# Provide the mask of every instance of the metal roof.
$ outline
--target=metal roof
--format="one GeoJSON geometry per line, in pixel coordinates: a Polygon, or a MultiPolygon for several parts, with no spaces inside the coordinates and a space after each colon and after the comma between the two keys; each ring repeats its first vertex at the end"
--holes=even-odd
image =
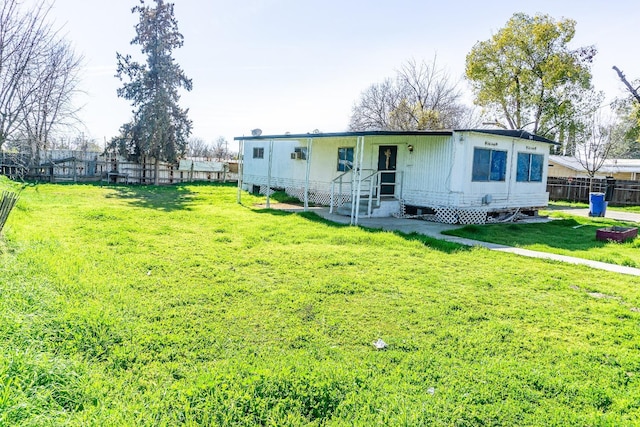
{"type": "MultiPolygon", "coordinates": [[[[640,159],[607,159],[599,169],[597,173],[607,173],[640,172],[640,159]]],[[[576,157],[568,156],[549,155],[549,161],[572,170],[580,172],[585,172],[585,169],[576,157]]]]}
{"type": "Polygon", "coordinates": [[[555,145],[562,145],[557,142],[528,132],[523,130],[492,129],[460,129],[455,132],[474,132],[481,133],[504,136],[523,139],[530,140],[538,142],[542,142],[555,145]]]}
{"type": "Polygon", "coordinates": [[[179,165],[178,170],[181,171],[206,172],[224,172],[224,162],[204,161],[196,161],[188,159],[179,159],[179,165]]]}
{"type": "Polygon", "coordinates": [[[439,130],[437,131],[364,131],[324,133],[289,134],[279,135],[270,135],[250,136],[234,137],[234,140],[259,139],[287,139],[310,138],[346,137],[369,136],[421,136],[425,135],[440,136],[449,136],[453,135],[453,130],[439,130]]]}
{"type": "Polygon", "coordinates": [[[329,133],[315,133],[297,134],[246,136],[242,136],[234,137],[234,140],[255,140],[288,139],[317,138],[346,137],[371,136],[451,136],[456,132],[472,132],[517,138],[558,145],[559,143],[537,135],[532,134],[526,131],[520,130],[488,129],[455,129],[453,130],[439,130],[417,131],[356,131],[329,133]]]}

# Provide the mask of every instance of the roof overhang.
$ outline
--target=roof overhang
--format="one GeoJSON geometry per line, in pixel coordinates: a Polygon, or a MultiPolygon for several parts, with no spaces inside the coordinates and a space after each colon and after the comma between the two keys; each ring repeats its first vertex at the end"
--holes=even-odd
{"type": "Polygon", "coordinates": [[[280,139],[327,138],[348,137],[371,136],[452,136],[454,131],[450,130],[440,130],[436,131],[372,131],[350,132],[324,133],[289,134],[279,135],[271,135],[249,136],[234,137],[234,140],[276,140],[280,139]]]}
{"type": "Polygon", "coordinates": [[[545,143],[555,145],[562,145],[557,142],[528,132],[523,130],[494,129],[463,129],[461,130],[456,130],[456,132],[471,132],[487,134],[516,138],[533,141],[545,143]]]}
{"type": "Polygon", "coordinates": [[[408,131],[364,131],[348,132],[326,133],[289,134],[277,135],[241,136],[234,137],[234,140],[284,140],[314,138],[312,139],[323,138],[353,137],[368,136],[451,136],[455,133],[473,132],[521,139],[546,143],[554,145],[560,145],[559,143],[543,137],[521,130],[487,129],[457,129],[455,130],[408,131]]]}

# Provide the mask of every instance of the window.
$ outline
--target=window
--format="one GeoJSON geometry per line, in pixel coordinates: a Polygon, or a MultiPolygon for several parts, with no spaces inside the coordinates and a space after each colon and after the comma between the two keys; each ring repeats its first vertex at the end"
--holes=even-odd
{"type": "Polygon", "coordinates": [[[519,182],[542,182],[542,175],[544,156],[539,154],[518,153],[517,166],[517,175],[516,180],[519,182]]]}
{"type": "Polygon", "coordinates": [[[253,150],[253,158],[256,159],[263,159],[264,157],[264,148],[262,147],[254,147],[253,150]]]}
{"type": "Polygon", "coordinates": [[[353,168],[354,148],[352,147],[347,147],[343,148],[338,148],[338,156],[337,171],[341,171],[344,172],[349,171],[353,168]]]}
{"type": "Polygon", "coordinates": [[[503,151],[478,148],[474,148],[474,152],[472,178],[473,181],[505,181],[507,152],[503,151]]]}
{"type": "Polygon", "coordinates": [[[306,160],[307,158],[307,147],[296,147],[293,154],[292,158],[295,159],[306,160]]]}

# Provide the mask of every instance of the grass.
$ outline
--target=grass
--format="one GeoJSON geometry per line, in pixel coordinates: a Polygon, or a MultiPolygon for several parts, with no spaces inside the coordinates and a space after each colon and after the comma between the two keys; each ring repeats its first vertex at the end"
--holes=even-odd
{"type": "Polygon", "coordinates": [[[640,300],[635,279],[574,266],[440,243],[417,235],[405,235],[331,224],[310,213],[292,214],[252,208],[263,199],[243,194],[244,205],[237,205],[234,186],[118,187],[46,184],[26,187],[4,230],[0,254],[0,425],[50,426],[297,425],[327,426],[414,425],[470,426],[487,425],[640,425],[640,300]],[[389,349],[378,352],[370,343],[381,337],[389,349]]]}
{"type": "Polygon", "coordinates": [[[609,242],[596,240],[596,229],[613,226],[638,227],[638,224],[627,223],[604,218],[586,218],[551,212],[555,220],[545,223],[511,223],[483,225],[472,225],[444,232],[448,234],[488,242],[523,248],[537,251],[553,253],[632,267],[640,268],[640,237],[623,243],[609,242]]]}

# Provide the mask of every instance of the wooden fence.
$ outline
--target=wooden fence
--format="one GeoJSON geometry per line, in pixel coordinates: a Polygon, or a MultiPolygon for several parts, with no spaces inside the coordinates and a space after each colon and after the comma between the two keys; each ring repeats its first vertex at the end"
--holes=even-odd
{"type": "Polygon", "coordinates": [[[606,193],[606,199],[610,205],[625,206],[640,206],[640,181],[606,180],[608,179],[593,179],[591,183],[591,191],[589,178],[559,178],[549,177],[547,181],[547,190],[551,201],[562,201],[580,202],[589,203],[589,191],[606,193]]]}
{"type": "Polygon", "coordinates": [[[191,167],[181,168],[176,164],[161,162],[156,171],[155,162],[143,159],[139,162],[126,161],[118,156],[106,155],[99,152],[89,152],[65,150],[52,150],[42,153],[43,161],[37,166],[29,166],[30,158],[25,154],[17,154],[0,152],[0,173],[13,179],[42,181],[49,182],[83,182],[98,181],[114,183],[143,184],[154,184],[157,172],[159,184],[172,184],[197,181],[214,182],[221,182],[238,181],[238,166],[237,162],[226,160],[213,161],[206,159],[190,162],[191,167]]]}

